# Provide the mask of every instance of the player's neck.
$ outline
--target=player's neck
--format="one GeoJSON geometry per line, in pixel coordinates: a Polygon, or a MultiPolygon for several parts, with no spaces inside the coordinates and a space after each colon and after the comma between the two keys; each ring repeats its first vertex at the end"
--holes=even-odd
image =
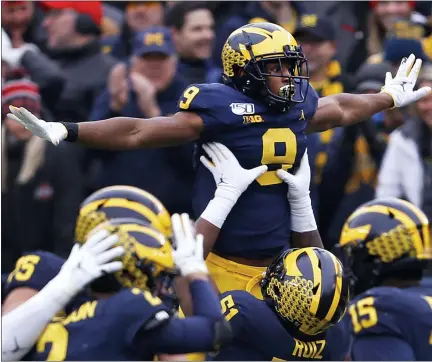
{"type": "Polygon", "coordinates": [[[388,278],[381,283],[381,286],[388,286],[392,287],[401,288],[402,289],[411,287],[418,286],[420,282],[419,280],[411,279],[405,279],[407,280],[392,278],[388,278]]]}

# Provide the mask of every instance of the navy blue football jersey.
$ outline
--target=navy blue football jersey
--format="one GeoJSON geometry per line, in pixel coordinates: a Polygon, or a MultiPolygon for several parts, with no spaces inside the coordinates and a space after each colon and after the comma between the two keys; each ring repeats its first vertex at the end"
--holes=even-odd
{"type": "Polygon", "coordinates": [[[340,323],[323,333],[315,336],[294,337],[273,310],[263,301],[244,291],[232,291],[221,295],[221,305],[226,319],[230,322],[234,335],[234,341],[228,346],[222,347],[219,353],[212,358],[216,360],[288,360],[344,360],[348,353],[350,340],[348,335],[344,332],[343,327],[340,323]]]}
{"type": "Polygon", "coordinates": [[[391,287],[376,287],[356,297],[351,303],[343,322],[352,335],[353,340],[350,354],[352,360],[432,360],[432,297],[421,294],[417,288],[411,288],[403,289],[391,287]]]}
{"type": "MultiPolygon", "coordinates": [[[[113,361],[126,360],[153,360],[155,355],[160,353],[177,354],[181,353],[202,352],[213,350],[218,336],[214,323],[222,318],[216,296],[213,306],[211,300],[201,299],[203,303],[196,308],[203,314],[183,319],[173,317],[170,313],[170,308],[148,291],[133,288],[124,289],[112,296],[105,299],[95,300],[89,300],[83,303],[67,316],[62,318],[54,318],[39,338],[35,346],[24,359],[38,361],[53,360],[57,361],[68,360],[113,361]]],[[[211,288],[210,284],[200,291],[205,294],[211,288]]]]}
{"type": "MultiPolygon", "coordinates": [[[[306,149],[306,138],[305,129],[317,110],[318,97],[313,88],[309,86],[306,101],[291,108],[286,112],[277,112],[226,85],[214,83],[208,84],[193,85],[186,89],[179,102],[179,111],[195,112],[203,119],[204,127],[199,144],[210,141],[220,142],[229,148],[235,155],[242,167],[249,169],[263,164],[268,165],[269,170],[250,185],[233,208],[224,224],[215,246],[214,250],[222,254],[245,257],[262,258],[273,256],[289,245],[290,233],[290,208],[287,199],[287,185],[276,176],[276,170],[282,167],[288,170],[298,165],[306,149]]],[[[194,213],[198,218],[214,195],[216,185],[212,175],[198,160],[203,151],[198,147],[195,161],[197,167],[193,203],[194,213]]]]}
{"type": "Polygon", "coordinates": [[[135,288],[136,289],[126,289],[109,298],[100,300],[90,300],[82,304],[65,318],[56,318],[47,327],[38,340],[32,351],[26,356],[26,360],[42,361],[51,360],[59,361],[70,360],[153,360],[150,347],[143,345],[137,346],[134,340],[139,329],[147,323],[161,315],[166,319],[168,315],[168,310],[159,298],[135,288]]]}
{"type": "MultiPolygon", "coordinates": [[[[14,270],[8,276],[3,288],[3,293],[2,300],[6,299],[7,295],[17,288],[30,288],[39,291],[44,288],[46,284],[58,274],[65,260],[62,258],[50,252],[42,251],[33,251],[25,254],[17,260],[14,270]]],[[[65,307],[65,311],[68,313],[75,303],[80,303],[88,299],[84,292],[75,297],[75,299],[65,307]]]]}
{"type": "Polygon", "coordinates": [[[65,260],[52,253],[43,251],[37,251],[33,252],[27,253],[18,259],[16,263],[15,268],[9,275],[4,286],[5,296],[13,290],[17,288],[24,287],[31,288],[39,291],[53,278],[58,274],[65,260]]]}

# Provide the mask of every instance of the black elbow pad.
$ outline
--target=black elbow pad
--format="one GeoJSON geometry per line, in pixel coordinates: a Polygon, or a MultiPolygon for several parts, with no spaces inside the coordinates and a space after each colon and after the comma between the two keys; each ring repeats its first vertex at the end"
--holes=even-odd
{"type": "Polygon", "coordinates": [[[222,346],[228,344],[232,341],[233,337],[233,334],[232,329],[229,323],[229,322],[224,319],[217,321],[214,323],[215,335],[214,344],[213,342],[214,350],[216,351],[222,346]]]}

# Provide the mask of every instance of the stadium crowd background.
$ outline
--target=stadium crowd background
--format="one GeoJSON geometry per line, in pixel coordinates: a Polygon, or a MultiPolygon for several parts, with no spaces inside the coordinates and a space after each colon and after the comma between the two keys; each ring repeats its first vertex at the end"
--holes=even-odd
{"type": "MultiPolygon", "coordinates": [[[[7,117],[8,105],[23,106],[47,121],[78,122],[124,116],[146,118],[175,113],[178,99],[187,85],[194,83],[221,82],[221,50],[227,37],[234,29],[251,22],[268,21],[280,24],[292,33],[302,46],[308,60],[311,84],[321,96],[344,92],[371,93],[380,92],[387,71],[394,72],[403,57],[413,53],[425,62],[418,86],[432,85],[432,30],[432,1],[374,1],[352,2],[325,1],[187,2],[179,1],[157,2],[125,1],[2,1],[2,275],[11,271],[16,260],[23,252],[42,249],[67,257],[71,249],[77,212],[81,201],[98,188],[117,184],[132,185],[146,190],[158,197],[171,213],[187,212],[193,215],[191,205],[194,175],[193,158],[194,145],[120,152],[85,149],[75,144],[64,142],[55,151],[53,145],[38,138],[7,117]]],[[[407,199],[424,210],[432,218],[432,94],[406,109],[391,109],[356,125],[311,135],[308,140],[308,151],[313,178],[311,189],[314,210],[325,247],[329,249],[336,243],[344,221],[357,206],[378,196],[393,196],[407,199]]]]}

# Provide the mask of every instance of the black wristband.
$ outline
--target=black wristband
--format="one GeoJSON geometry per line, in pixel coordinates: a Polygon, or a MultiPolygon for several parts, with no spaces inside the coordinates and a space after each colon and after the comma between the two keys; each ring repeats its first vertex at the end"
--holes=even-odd
{"type": "Polygon", "coordinates": [[[67,137],[63,140],[70,142],[76,142],[78,139],[78,123],[68,122],[59,122],[62,124],[66,127],[68,134],[67,132],[67,137]]]}

